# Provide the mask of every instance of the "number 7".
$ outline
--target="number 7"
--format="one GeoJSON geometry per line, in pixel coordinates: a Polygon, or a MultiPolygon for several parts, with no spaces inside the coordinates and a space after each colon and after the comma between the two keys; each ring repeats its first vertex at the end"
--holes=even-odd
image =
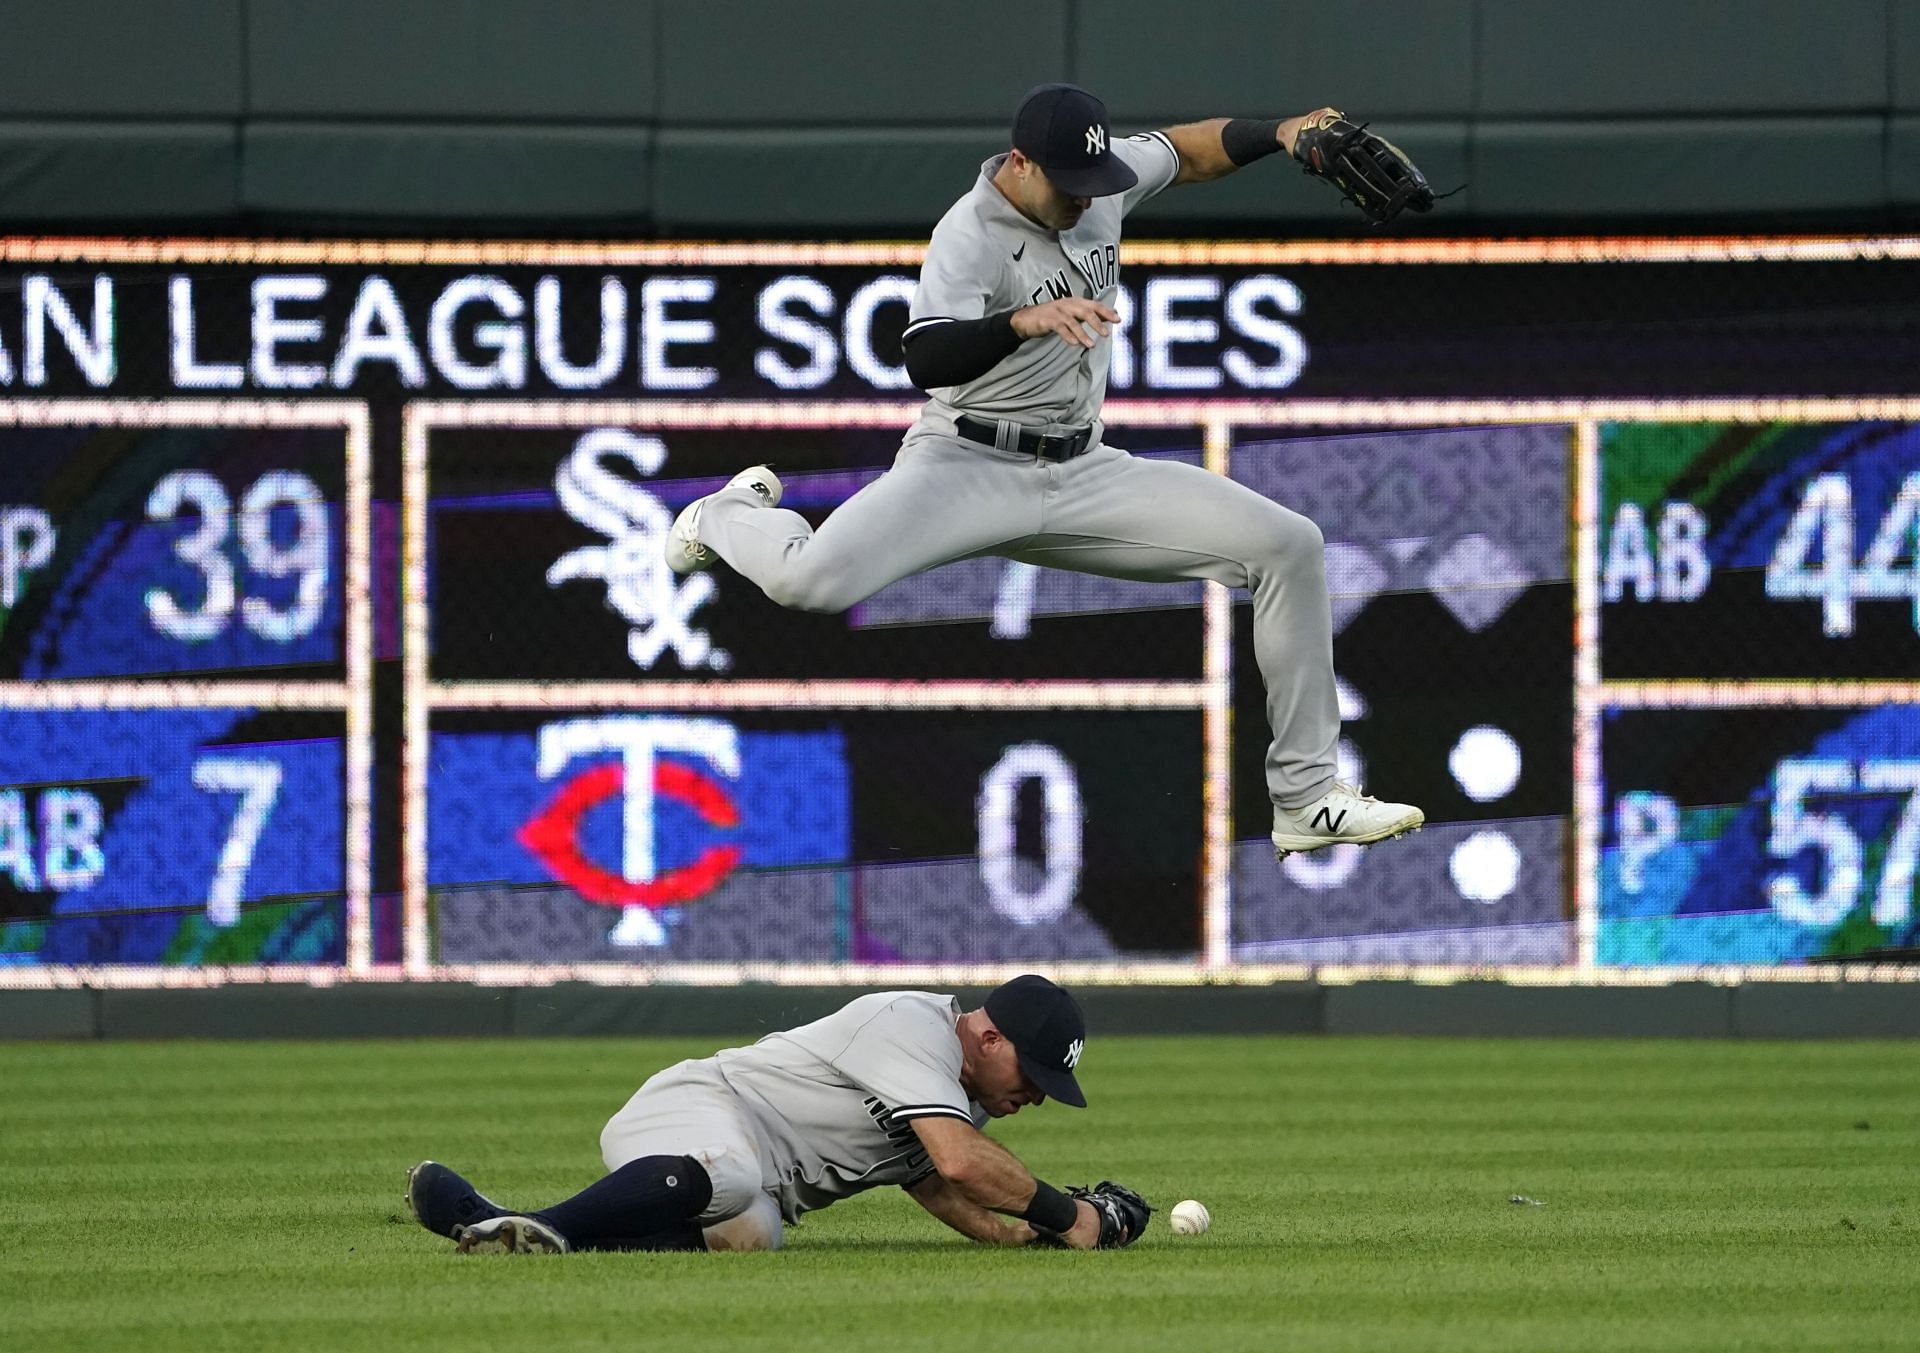
{"type": "Polygon", "coordinates": [[[1029,635],[1039,573],[1038,566],[1008,559],[996,596],[990,632],[992,637],[1002,639],[1023,639],[1029,635]]]}
{"type": "Polygon", "coordinates": [[[1917,856],[1920,852],[1920,760],[1868,761],[1861,766],[1860,781],[1863,790],[1904,791],[1908,797],[1885,855],[1873,912],[1874,923],[1883,926],[1903,925],[1910,917],[1917,856]]]}
{"type": "Polygon", "coordinates": [[[241,794],[240,802],[231,822],[208,893],[207,914],[210,924],[223,927],[237,923],[246,880],[265,823],[276,803],[284,770],[275,760],[212,757],[200,757],[192,767],[193,784],[202,791],[241,794]]]}

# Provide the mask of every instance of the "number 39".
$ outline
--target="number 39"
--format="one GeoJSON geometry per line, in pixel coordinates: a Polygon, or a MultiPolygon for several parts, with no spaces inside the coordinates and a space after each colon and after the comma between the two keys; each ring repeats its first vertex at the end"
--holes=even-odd
{"type": "Polygon", "coordinates": [[[220,481],[205,471],[191,470],[170,473],[156,484],[145,507],[149,521],[173,520],[187,506],[199,514],[199,526],[174,541],[175,556],[202,574],[204,595],[198,608],[188,609],[163,587],[150,588],[144,598],[153,627],[170,638],[192,642],[215,638],[229,626],[237,602],[245,628],[271,642],[286,643],[311,633],[320,621],[326,599],[329,564],[329,526],[324,496],[310,477],[281,469],[262,475],[241,498],[238,527],[242,557],[254,573],[273,578],[297,577],[293,601],[282,611],[256,595],[240,599],[226,545],[233,516],[232,502],[220,481]],[[272,517],[278,507],[293,508],[298,528],[290,544],[282,545],[274,539],[272,517]]]}

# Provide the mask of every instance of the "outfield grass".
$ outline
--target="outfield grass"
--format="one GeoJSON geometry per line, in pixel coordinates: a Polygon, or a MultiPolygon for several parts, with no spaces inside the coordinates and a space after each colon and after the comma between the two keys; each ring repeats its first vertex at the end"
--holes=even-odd
{"type": "Polygon", "coordinates": [[[459,1256],[407,1219],[400,1195],[405,1168],[426,1155],[454,1164],[502,1202],[538,1206],[596,1176],[598,1128],[648,1072],[713,1042],[569,1041],[0,1045],[0,1349],[574,1349],[988,1349],[998,1347],[1215,1350],[1915,1349],[1920,1332],[1920,1044],[1276,1039],[1110,1039],[1093,1045],[1081,1074],[1095,1107],[1030,1109],[997,1131],[1044,1176],[1063,1184],[1109,1176],[1135,1185],[1160,1207],[1193,1195],[1214,1211],[1210,1235],[1175,1238],[1159,1219],[1133,1250],[1099,1254],[984,1251],[942,1230],[896,1190],[880,1190],[810,1218],[776,1255],[459,1256]]]}

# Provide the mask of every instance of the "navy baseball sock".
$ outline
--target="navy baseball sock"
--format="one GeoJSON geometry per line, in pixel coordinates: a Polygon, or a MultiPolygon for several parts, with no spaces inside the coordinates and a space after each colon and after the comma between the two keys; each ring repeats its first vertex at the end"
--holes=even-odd
{"type": "Polygon", "coordinates": [[[634,1237],[624,1236],[604,1239],[575,1248],[601,1251],[632,1252],[704,1251],[708,1248],[702,1227],[691,1220],[649,1235],[634,1237]]]}
{"type": "Polygon", "coordinates": [[[558,1230],[574,1248],[594,1248],[608,1241],[653,1235],[691,1220],[707,1208],[712,1198],[712,1182],[705,1168],[692,1157],[661,1155],[632,1160],[565,1201],[531,1214],[558,1230]]]}

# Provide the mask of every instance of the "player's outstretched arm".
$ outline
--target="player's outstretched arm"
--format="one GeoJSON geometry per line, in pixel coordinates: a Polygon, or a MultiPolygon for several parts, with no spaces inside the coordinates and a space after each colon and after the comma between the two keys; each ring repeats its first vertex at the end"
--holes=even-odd
{"type": "Polygon", "coordinates": [[[964,1120],[943,1116],[925,1116],[910,1120],[939,1176],[964,1200],[985,1211],[1019,1218],[1058,1235],[1072,1248],[1094,1248],[1100,1236],[1100,1217],[1088,1201],[1068,1199],[1040,1181],[1010,1152],[964,1120]],[[1042,1214],[1050,1207],[1072,1207],[1073,1221],[1063,1226],[1065,1215],[1052,1222],[1042,1214]]]}
{"type": "Polygon", "coordinates": [[[1282,152],[1292,155],[1300,130],[1309,121],[1331,110],[1323,108],[1301,116],[1269,122],[1239,119],[1218,118],[1167,128],[1163,133],[1175,147],[1182,164],[1171,186],[1220,179],[1264,154],[1282,152]],[[1273,139],[1271,149],[1264,143],[1269,136],[1273,139]]]}
{"type": "Polygon", "coordinates": [[[905,1190],[931,1215],[970,1239],[983,1244],[1006,1246],[1023,1246],[1033,1243],[1036,1233],[1029,1223],[1021,1221],[1010,1223],[968,1199],[956,1186],[935,1171],[905,1190]]]}

